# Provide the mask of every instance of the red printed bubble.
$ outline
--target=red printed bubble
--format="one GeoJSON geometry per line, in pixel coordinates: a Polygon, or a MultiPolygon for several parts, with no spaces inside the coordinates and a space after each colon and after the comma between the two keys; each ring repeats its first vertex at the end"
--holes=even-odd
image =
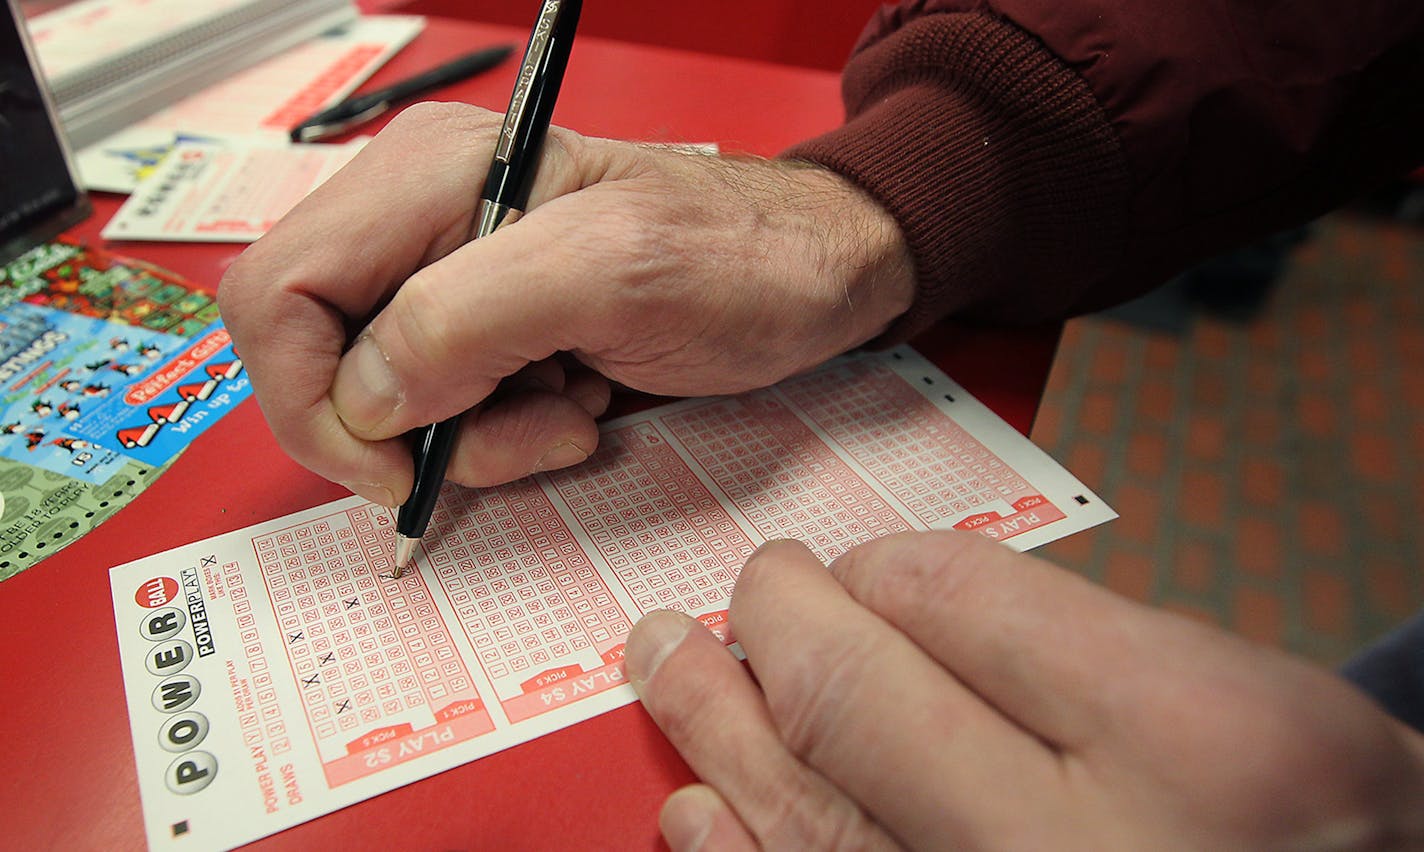
{"type": "Polygon", "coordinates": [[[172,578],[164,576],[152,578],[140,585],[134,596],[136,603],[144,608],[156,608],[164,606],[175,598],[179,589],[177,581],[172,578]]]}

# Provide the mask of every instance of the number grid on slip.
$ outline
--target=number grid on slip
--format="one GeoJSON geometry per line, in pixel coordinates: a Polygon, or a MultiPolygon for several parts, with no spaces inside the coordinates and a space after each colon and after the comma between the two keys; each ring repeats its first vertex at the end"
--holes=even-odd
{"type": "Polygon", "coordinates": [[[939,409],[923,405],[923,396],[908,383],[876,380],[877,365],[853,363],[790,380],[781,386],[785,395],[809,415],[849,455],[861,461],[873,478],[909,509],[918,521],[928,527],[949,519],[996,508],[1003,517],[1019,514],[1026,507],[1040,508],[1035,527],[1063,519],[1063,513],[1047,501],[1020,473],[973,437],[965,428],[939,409]],[[895,411],[903,413],[897,429],[888,429],[865,416],[873,411],[895,411]]]}
{"type": "MultiPolygon", "coordinates": [[[[444,489],[423,548],[430,565],[453,608],[483,672],[493,686],[507,718],[518,722],[551,705],[538,692],[574,672],[583,673],[621,665],[623,641],[632,623],[587,554],[539,486],[528,480],[497,489],[472,490],[449,486],[444,489]]],[[[606,679],[600,685],[605,689],[618,684],[606,679]]]]}
{"type": "MultiPolygon", "coordinates": [[[[392,580],[393,554],[392,523],[388,511],[368,504],[253,539],[253,546],[281,634],[294,688],[299,694],[308,726],[333,787],[359,776],[360,765],[350,757],[369,745],[371,731],[394,726],[413,731],[443,719],[449,707],[480,699],[464,660],[453,645],[442,613],[437,610],[422,576],[414,573],[392,580]]],[[[492,729],[486,717],[483,724],[463,725],[465,735],[474,736],[492,729]]]]}
{"type": "Polygon", "coordinates": [[[666,418],[669,429],[691,452],[710,476],[758,532],[761,539],[796,538],[807,544],[824,562],[834,558],[852,546],[886,534],[912,528],[900,514],[777,399],[767,392],[740,399],[721,400],[666,418]]]}
{"type": "Polygon", "coordinates": [[[569,504],[582,529],[615,574],[622,589],[632,598],[640,615],[655,609],[673,609],[697,616],[726,605],[740,564],[754,551],[755,543],[736,525],[731,513],[677,455],[652,423],[606,431],[585,475],[553,477],[560,496],[569,504]]]}

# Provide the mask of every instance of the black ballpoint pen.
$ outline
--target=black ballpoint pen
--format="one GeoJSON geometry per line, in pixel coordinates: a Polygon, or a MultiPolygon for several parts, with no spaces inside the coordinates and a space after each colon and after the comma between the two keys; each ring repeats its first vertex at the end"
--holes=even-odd
{"type": "MultiPolygon", "coordinates": [[[[483,238],[522,215],[541,159],[541,152],[571,49],[582,0],[543,0],[516,81],[477,208],[473,239],[483,238]]],[[[416,544],[425,532],[438,497],[459,424],[459,415],[420,430],[414,450],[415,476],[411,493],[397,515],[396,566],[392,575],[398,578],[412,559],[416,544]]]]}
{"type": "Polygon", "coordinates": [[[388,111],[397,104],[495,67],[514,51],[513,45],[502,45],[476,51],[397,83],[389,87],[347,99],[308,118],[289,132],[292,142],[311,142],[336,135],[371,120],[388,111]]]}

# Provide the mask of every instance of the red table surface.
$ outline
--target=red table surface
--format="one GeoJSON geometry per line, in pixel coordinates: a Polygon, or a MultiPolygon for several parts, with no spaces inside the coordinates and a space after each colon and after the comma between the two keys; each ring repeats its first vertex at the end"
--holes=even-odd
{"type": "MultiPolygon", "coordinates": [[[[0,624],[4,628],[3,671],[3,848],[114,849],[143,848],[144,832],[107,575],[109,567],[346,496],[346,492],[298,467],[278,449],[255,402],[247,402],[198,440],[160,480],[104,525],[49,559],[0,585],[0,624]]],[[[491,848],[655,848],[659,843],[655,817],[665,795],[694,777],[636,703],[324,816],[258,842],[265,849],[309,849],[326,847],[428,849],[491,848]]],[[[833,73],[722,58],[589,38],[574,50],[554,121],[588,134],[652,141],[718,142],[724,150],[769,155],[840,122],[839,80],[833,73]]],[[[1056,345],[1058,329],[980,330],[942,327],[916,341],[917,348],[1022,432],[1030,427],[1056,345]]],[[[122,199],[100,194],[94,215],[70,234],[175,271],[205,288],[216,288],[223,271],[243,249],[236,245],[105,242],[97,234],[122,199]]],[[[369,82],[379,87],[484,44],[525,41],[524,31],[432,18],[424,32],[369,82]]],[[[439,98],[504,109],[517,65],[513,62],[442,92],[439,98]]]]}

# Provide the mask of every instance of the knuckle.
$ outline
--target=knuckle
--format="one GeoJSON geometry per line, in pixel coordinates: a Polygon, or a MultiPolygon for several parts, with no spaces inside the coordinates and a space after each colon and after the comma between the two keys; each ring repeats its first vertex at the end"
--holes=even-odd
{"type": "Polygon", "coordinates": [[[1320,671],[1298,668],[1292,660],[1294,690],[1240,681],[1220,674],[1194,685],[1204,699],[1213,702],[1217,716],[1235,721],[1229,731],[1202,730],[1201,750],[1229,751],[1235,743],[1250,741],[1256,758],[1245,786],[1262,796],[1291,803],[1291,791],[1304,782],[1315,793],[1309,808],[1324,808],[1337,815],[1354,814],[1366,825],[1370,813],[1378,814],[1381,803],[1403,790],[1419,791],[1419,769],[1401,758],[1396,731],[1388,719],[1352,688],[1320,671]],[[1298,700],[1303,693],[1313,696],[1309,703],[1298,700]]]}
{"type": "MultiPolygon", "coordinates": [[[[576,132],[557,126],[551,126],[545,138],[543,156],[538,176],[531,190],[528,210],[533,210],[555,198],[587,188],[608,178],[607,168],[600,156],[601,148],[576,132]]],[[[497,129],[492,137],[497,137],[497,129]]]]}
{"type": "Polygon", "coordinates": [[[395,174],[407,175],[418,180],[438,178],[448,174],[452,168],[462,173],[479,164],[486,164],[498,134],[501,117],[485,109],[468,104],[440,102],[422,102],[407,107],[395,116],[356,158],[371,167],[376,165],[395,174]],[[452,164],[463,164],[457,168],[452,164]]]}
{"type": "Polygon", "coordinates": [[[569,129],[552,124],[548,129],[545,139],[545,155],[560,158],[563,162],[576,163],[581,162],[585,159],[588,146],[584,138],[576,132],[569,129]]]}
{"type": "Polygon", "coordinates": [[[414,135],[424,137],[431,131],[431,125],[456,131],[480,131],[497,124],[496,115],[487,110],[464,103],[423,101],[404,108],[393,118],[382,132],[395,137],[414,135]]]}
{"type": "Polygon", "coordinates": [[[571,400],[558,394],[545,391],[532,391],[482,408],[475,417],[467,418],[465,438],[458,442],[449,478],[471,487],[488,487],[523,478],[533,472],[563,467],[591,454],[598,444],[598,430],[593,418],[571,400]]]}
{"type": "Polygon", "coordinates": [[[768,850],[798,850],[805,849],[828,850],[859,850],[881,848],[884,844],[876,842],[879,835],[863,812],[849,799],[828,788],[817,776],[802,773],[795,782],[777,790],[773,813],[761,832],[763,844],[768,850]]]}
{"type": "Polygon", "coordinates": [[[783,660],[775,676],[763,684],[771,716],[788,748],[814,765],[845,746],[846,709],[856,706],[865,684],[877,682],[874,662],[881,650],[878,641],[845,636],[834,640],[806,644],[801,653],[783,660]]]}
{"type": "Polygon", "coordinates": [[[458,108],[457,104],[429,101],[423,101],[411,105],[401,110],[393,119],[388,126],[398,132],[408,132],[412,129],[411,125],[418,129],[423,129],[427,123],[443,121],[448,119],[458,108]]]}
{"type": "Polygon", "coordinates": [[[663,665],[652,679],[643,686],[640,696],[643,704],[670,742],[681,750],[695,748],[707,734],[708,728],[721,725],[724,718],[720,708],[726,698],[714,682],[697,676],[697,672],[685,666],[663,665]]]}
{"type": "Polygon", "coordinates": [[[503,406],[502,417],[482,418],[477,425],[484,433],[485,442],[499,446],[527,447],[542,451],[551,440],[556,440],[575,428],[584,433],[592,426],[592,420],[581,412],[572,402],[557,394],[549,392],[529,392],[519,403],[503,406]]]}
{"type": "Polygon", "coordinates": [[[266,279],[256,268],[260,265],[258,259],[261,249],[258,245],[254,245],[238,257],[221,278],[216,294],[220,314],[230,327],[234,324],[241,325],[247,316],[249,305],[261,305],[261,301],[252,294],[255,283],[266,279]]]}

